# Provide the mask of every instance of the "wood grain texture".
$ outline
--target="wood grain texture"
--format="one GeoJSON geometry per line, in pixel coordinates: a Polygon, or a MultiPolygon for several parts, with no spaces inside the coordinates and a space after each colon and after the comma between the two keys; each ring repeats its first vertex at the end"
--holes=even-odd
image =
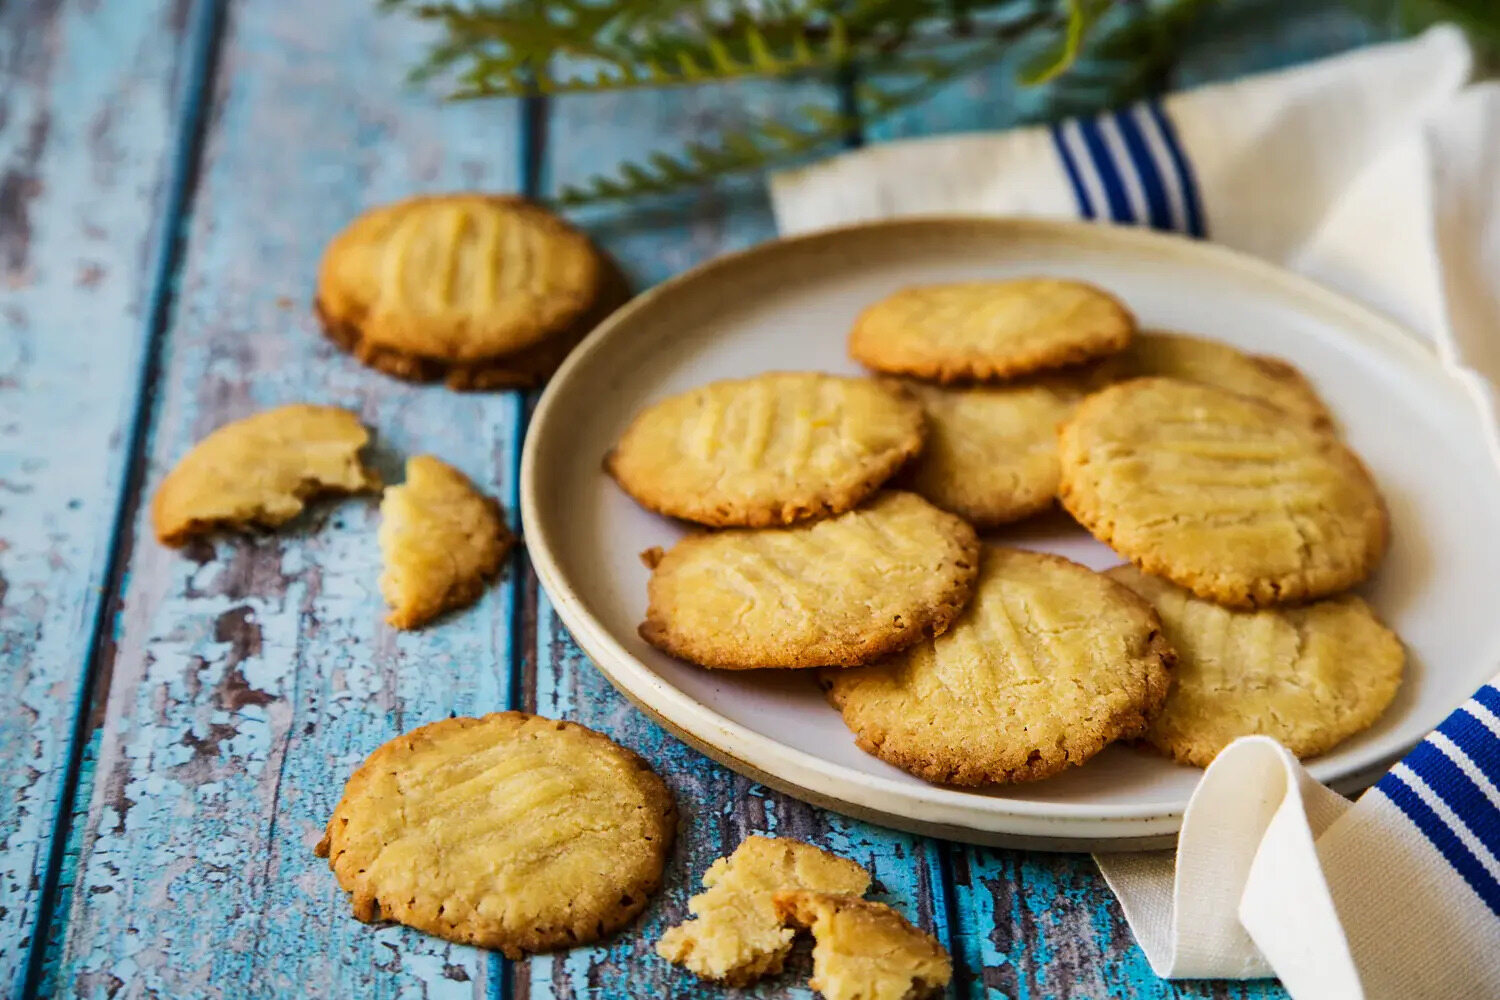
{"type": "Polygon", "coordinates": [[[46,881],[53,824],[65,783],[82,685],[96,629],[140,381],[174,154],[185,26],[180,3],[146,0],[127,8],[79,3],[0,4],[0,414],[0,698],[0,875],[0,994],[20,991],[46,881]]]}
{"type": "MultiPolygon", "coordinates": [[[[108,695],[89,788],[80,800],[75,885],[50,987],[73,996],[471,996],[499,992],[500,960],[398,927],[369,928],[352,920],[346,899],[312,849],[351,769],[378,744],[402,731],[451,713],[478,714],[504,706],[510,694],[512,587],[508,576],[475,606],[421,632],[397,634],[382,623],[374,497],[320,505],[290,529],[274,535],[218,538],[177,552],[157,546],[138,510],[118,633],[109,663],[108,695]]],[[[310,314],[311,281],[324,242],[365,205],[418,191],[477,186],[514,190],[519,172],[519,122],[511,103],[438,106],[433,95],[407,88],[402,75],[426,41],[408,20],[377,18],[369,4],[263,0],[233,7],[227,22],[182,269],[151,412],[147,493],[191,443],[227,420],[279,403],[308,400],[353,407],[377,430],[378,463],[388,478],[399,477],[402,456],[431,450],[504,499],[512,495],[521,401],[515,394],[461,394],[403,383],[360,367],[322,339],[310,314]]]]}

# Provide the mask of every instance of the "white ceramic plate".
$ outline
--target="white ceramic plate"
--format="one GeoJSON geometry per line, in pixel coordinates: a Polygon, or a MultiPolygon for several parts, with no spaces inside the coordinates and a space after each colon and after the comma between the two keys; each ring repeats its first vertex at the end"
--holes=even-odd
{"type": "MultiPolygon", "coordinates": [[[[1191,332],[1288,359],[1310,376],[1383,489],[1393,522],[1393,547],[1365,594],[1408,644],[1410,665],[1396,702],[1374,728],[1310,764],[1316,778],[1348,788],[1366,783],[1500,668],[1500,476],[1477,408],[1458,377],[1441,366],[1419,340],[1376,314],[1303,279],[1222,248],[1134,229],[1020,220],[922,219],[860,226],[770,243],[708,263],[638,297],[585,340],[554,378],[538,404],[524,449],[521,480],[522,517],[530,555],[553,606],[585,652],[629,699],[686,741],[729,766],[800,798],[892,826],[966,840],[1075,849],[1148,846],[1171,839],[1200,772],[1126,746],[1111,748],[1083,767],[1041,782],[978,792],[931,786],[862,752],[805,674],[712,672],[672,660],[637,638],[648,574],[636,554],[653,545],[671,546],[684,529],[635,506],[601,470],[601,460],[636,411],[655,400],[719,378],[779,369],[857,372],[845,352],[845,335],[860,308],[904,284],[1038,274],[1075,277],[1096,283],[1121,296],[1145,326],[1191,332]]],[[[1121,560],[1060,515],[992,536],[1103,568],[1121,560]]]]}

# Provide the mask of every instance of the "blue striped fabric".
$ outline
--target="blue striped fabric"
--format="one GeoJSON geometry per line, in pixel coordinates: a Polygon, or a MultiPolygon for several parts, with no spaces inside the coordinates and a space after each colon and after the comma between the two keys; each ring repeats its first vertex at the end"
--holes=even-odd
{"type": "Polygon", "coordinates": [[[1495,914],[1500,919],[1500,799],[1500,721],[1500,690],[1489,684],[1456,711],[1437,730],[1380,780],[1370,794],[1382,795],[1400,810],[1495,914]]]}
{"type": "Polygon", "coordinates": [[[1147,101],[1092,118],[1081,118],[1051,126],[1052,139],[1077,201],[1079,216],[1093,220],[1106,211],[1110,221],[1125,224],[1145,223],[1156,229],[1178,232],[1201,238],[1207,235],[1195,175],[1168,116],[1157,101],[1147,101]],[[1117,134],[1118,142],[1110,142],[1106,128],[1117,134]]]}

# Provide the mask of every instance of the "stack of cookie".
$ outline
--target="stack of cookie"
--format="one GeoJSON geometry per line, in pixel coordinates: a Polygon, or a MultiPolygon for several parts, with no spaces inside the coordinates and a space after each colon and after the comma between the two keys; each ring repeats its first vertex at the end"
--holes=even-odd
{"type": "Polygon", "coordinates": [[[1359,597],[1341,593],[1371,573],[1387,545],[1384,505],[1366,470],[1335,434],[1329,413],[1305,379],[1288,365],[1194,337],[1138,331],[1132,313],[1108,293],[1081,282],[1040,278],[921,287],[901,291],[864,310],[848,338],[851,355],[878,374],[871,379],[781,372],[718,382],[653,405],[638,415],[606,460],[606,469],[642,506],[711,529],[642,555],[652,572],[642,638],[673,656],[713,669],[810,668],[865,750],[928,781],[959,785],[1035,780],[1085,762],[1114,740],[1141,738],[1177,760],[1202,766],[1235,737],[1263,732],[1308,757],[1373,724],[1395,695],[1405,657],[1400,643],[1359,597]],[[1057,500],[1085,528],[1132,563],[1102,574],[1052,555],[980,541],[979,536],[1052,508],[1057,500]]]}

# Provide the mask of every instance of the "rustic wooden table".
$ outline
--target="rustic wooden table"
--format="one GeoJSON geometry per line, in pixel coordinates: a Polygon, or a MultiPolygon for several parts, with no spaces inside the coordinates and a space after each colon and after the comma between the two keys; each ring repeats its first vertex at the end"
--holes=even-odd
{"type": "MultiPolygon", "coordinates": [[[[477,187],[542,195],[612,164],[620,154],[692,138],[722,119],[839,95],[807,83],[446,106],[402,81],[425,38],[407,19],[376,16],[372,0],[250,0],[227,8],[191,0],[11,0],[0,5],[0,680],[0,987],[7,995],[148,996],[432,996],[553,997],[719,996],[652,955],[651,942],[682,910],[705,866],[751,831],[803,836],[870,865],[890,899],[945,939],[957,962],[956,997],[1282,997],[1273,983],[1165,983],[1154,978],[1089,858],[974,848],[894,833],[801,804],[731,773],[684,747],[630,708],[583,658],[539,592],[523,554],[477,606],[425,631],[399,635],[381,622],[373,500],[323,506],[300,528],[166,551],[144,522],[145,501],[168,465],[211,428],[265,406],[308,399],[353,407],[379,428],[390,455],[433,449],[512,502],[529,395],[463,395],[400,383],[356,365],[321,338],[308,308],[314,266],[325,240],[364,206],[419,191],[477,187]],[[637,926],[598,946],[515,963],[403,929],[360,925],[312,847],[350,769],[381,741],[426,721],[508,706],[579,720],[644,753],[672,784],[685,817],[664,890],[637,926]]],[[[760,183],[750,180],[658,205],[578,214],[641,288],[706,258],[774,235],[760,183]]],[[[1180,85],[1314,57],[1376,36],[1333,0],[1224,0],[1212,12],[1175,72],[1180,85]]],[[[916,110],[867,128],[860,141],[1011,123],[1024,104],[1001,71],[953,86],[916,110]]],[[[760,997],[809,996],[790,974],[757,989],[760,997]]]]}

